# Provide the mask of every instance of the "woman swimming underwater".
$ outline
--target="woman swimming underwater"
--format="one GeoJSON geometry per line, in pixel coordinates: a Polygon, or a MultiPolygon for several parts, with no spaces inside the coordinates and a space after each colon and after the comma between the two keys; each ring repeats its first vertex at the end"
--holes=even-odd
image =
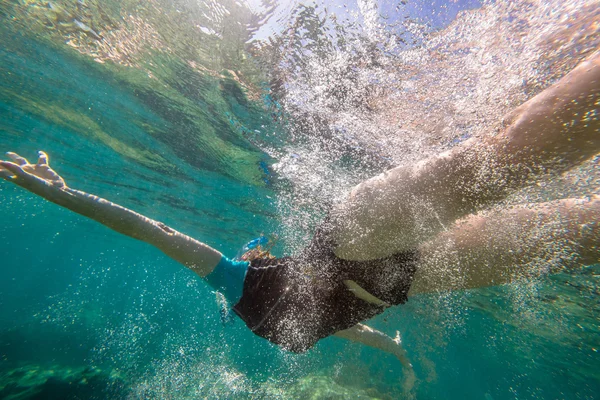
{"type": "Polygon", "coordinates": [[[600,197],[565,199],[483,214],[476,213],[497,203],[516,190],[528,186],[543,173],[565,171],[600,153],[600,53],[595,53],[555,84],[517,108],[505,118],[502,130],[493,135],[467,140],[450,151],[408,166],[400,166],[368,180],[355,187],[344,202],[336,205],[304,251],[294,257],[274,258],[258,251],[246,255],[247,261],[231,260],[216,250],[163,224],[106,200],[68,187],[62,177],[50,168],[47,155],[42,152],[36,165],[14,153],[7,153],[13,161],[0,161],[0,176],[48,200],[99,222],[116,231],[152,245],[204,278],[233,304],[233,309],[254,333],[294,352],[306,351],[322,338],[332,335],[352,340],[390,352],[406,363],[398,338],[393,339],[360,323],[419,293],[472,288],[509,283],[518,269],[544,252],[544,241],[523,247],[522,238],[542,227],[551,240],[568,242],[578,257],[562,260],[565,267],[598,263],[600,197]],[[459,267],[440,270],[440,266],[449,261],[459,267]]]}

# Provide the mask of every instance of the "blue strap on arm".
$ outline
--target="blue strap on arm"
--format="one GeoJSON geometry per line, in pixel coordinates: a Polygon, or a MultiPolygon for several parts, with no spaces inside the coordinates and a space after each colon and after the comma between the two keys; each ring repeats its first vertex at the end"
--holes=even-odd
{"type": "Polygon", "coordinates": [[[249,262],[245,261],[235,261],[223,256],[220,261],[211,273],[205,277],[206,281],[215,289],[221,292],[229,302],[231,304],[235,304],[242,297],[243,285],[249,262]]]}

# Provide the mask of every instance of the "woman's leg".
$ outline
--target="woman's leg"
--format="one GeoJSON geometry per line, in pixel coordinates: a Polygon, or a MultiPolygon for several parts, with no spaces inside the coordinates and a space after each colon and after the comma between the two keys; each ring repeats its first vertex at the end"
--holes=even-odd
{"type": "Polygon", "coordinates": [[[366,181],[354,188],[346,201],[334,207],[331,216],[331,227],[337,246],[335,252],[341,258],[353,260],[369,260],[416,248],[422,243],[432,238],[456,220],[491,205],[507,196],[511,191],[524,187],[541,173],[564,171],[600,152],[600,53],[596,53],[552,86],[519,107],[505,119],[505,127],[500,133],[483,138],[473,138],[447,152],[420,162],[413,166],[398,167],[366,181]]]}
{"type": "Polygon", "coordinates": [[[473,215],[456,223],[448,230],[420,247],[420,262],[409,295],[425,292],[465,289],[503,284],[515,280],[584,265],[600,263],[600,196],[594,196],[588,199],[567,199],[521,207],[479,215],[473,215]]]}

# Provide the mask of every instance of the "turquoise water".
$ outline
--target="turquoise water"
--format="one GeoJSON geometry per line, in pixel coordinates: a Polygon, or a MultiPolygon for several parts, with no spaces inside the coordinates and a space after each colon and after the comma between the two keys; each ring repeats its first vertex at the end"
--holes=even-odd
{"type": "MultiPolygon", "coordinates": [[[[414,388],[407,387],[401,364],[391,355],[333,338],[325,339],[303,356],[287,353],[251,333],[240,320],[223,324],[214,293],[201,279],[152,247],[123,236],[6,183],[0,181],[0,398],[181,398],[260,399],[283,398],[554,399],[595,399],[600,391],[600,268],[593,266],[506,286],[440,295],[422,295],[373,319],[369,324],[392,336],[399,330],[417,378],[414,388]]],[[[309,160],[306,144],[319,140],[289,121],[307,104],[268,90],[276,80],[255,66],[220,54],[222,65],[193,69],[178,52],[150,55],[129,65],[108,60],[99,64],[85,51],[65,45],[63,35],[90,38],[59,21],[49,31],[27,20],[42,20],[29,3],[3,2],[0,11],[0,151],[14,151],[32,159],[40,148],[50,153],[52,165],[72,187],[104,197],[165,223],[232,256],[249,240],[263,233],[280,235],[276,255],[300,247],[332,199],[308,191],[301,207],[290,198],[308,188],[292,173],[303,169],[284,168],[283,160],[309,160]],[[249,78],[240,80],[225,70],[237,70],[249,78]]],[[[346,187],[394,163],[383,152],[355,142],[325,148],[325,152],[343,155],[328,168],[346,187]]],[[[448,14],[433,13],[430,22],[437,29],[454,19],[456,3],[448,14]]],[[[453,142],[451,136],[431,145],[434,151],[453,142]]],[[[99,21],[89,16],[89,27],[101,31],[99,21]]],[[[478,6],[467,1],[462,8],[478,6]]],[[[323,166],[331,161],[322,155],[323,166]]]]}

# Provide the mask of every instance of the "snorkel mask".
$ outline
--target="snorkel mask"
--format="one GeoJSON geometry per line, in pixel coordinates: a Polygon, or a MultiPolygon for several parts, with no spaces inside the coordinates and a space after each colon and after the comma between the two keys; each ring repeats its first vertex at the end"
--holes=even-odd
{"type": "Polygon", "coordinates": [[[276,258],[270,254],[270,251],[275,244],[275,240],[271,241],[265,236],[261,234],[261,236],[248,242],[242,249],[236,258],[237,260],[244,261],[251,261],[255,259],[264,258],[276,258]]]}

